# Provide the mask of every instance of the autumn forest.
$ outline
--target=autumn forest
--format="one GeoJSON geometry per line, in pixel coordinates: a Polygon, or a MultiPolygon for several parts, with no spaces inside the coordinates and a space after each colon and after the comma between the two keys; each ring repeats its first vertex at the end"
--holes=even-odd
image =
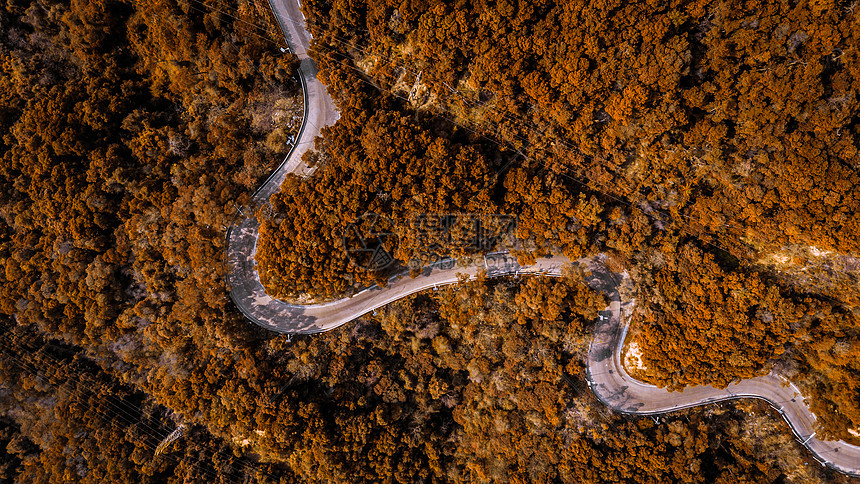
{"type": "MultiPolygon", "coordinates": [[[[749,399],[683,410],[652,418],[616,413],[601,403],[586,384],[585,358],[606,296],[588,286],[581,270],[567,270],[563,278],[479,278],[404,298],[328,333],[284,336],[254,326],[233,306],[225,276],[226,232],[250,207],[252,194],[290,150],[302,121],[302,89],[296,66],[268,4],[254,0],[7,0],[0,8],[0,480],[13,483],[354,482],[858,482],[817,463],[771,406],[749,399]]],[[[404,265],[426,242],[407,229],[416,214],[516,214],[517,257],[605,255],[610,270],[629,274],[628,296],[636,301],[627,340],[641,352],[636,378],[673,390],[706,382],[718,386],[772,372],[792,380],[808,396],[820,436],[860,445],[860,31],[860,6],[849,1],[576,1],[304,0],[301,5],[314,41],[310,54],[341,115],[305,158],[318,169],[311,177],[288,176],[267,207],[261,207],[257,262],[268,293],[289,301],[336,298],[384,280],[384,274],[356,266],[343,250],[343,228],[367,212],[385,215],[403,235],[393,256],[404,265]]],[[[462,248],[444,247],[445,255],[463,256],[462,248]]]]}

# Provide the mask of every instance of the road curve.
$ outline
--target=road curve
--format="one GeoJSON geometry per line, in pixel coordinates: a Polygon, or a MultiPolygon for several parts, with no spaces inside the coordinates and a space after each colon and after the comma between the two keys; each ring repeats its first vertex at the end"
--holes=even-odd
{"type": "Polygon", "coordinates": [[[293,173],[302,176],[310,175],[314,170],[302,161],[303,155],[314,146],[314,141],[323,127],[333,125],[340,115],[322,83],[316,77],[317,71],[314,61],[307,54],[311,37],[300,22],[294,20],[302,17],[296,0],[272,0],[270,5],[291,50],[300,61],[298,72],[303,92],[303,120],[295,143],[283,161],[254,194],[252,198],[252,206],[246,210],[246,217],[227,230],[227,282],[231,298],[247,318],[259,325],[281,332],[319,332],[313,315],[305,314],[304,308],[291,306],[269,297],[260,281],[255,260],[259,230],[259,222],[254,213],[257,207],[267,204],[271,196],[279,190],[287,174],[293,173]],[[271,322],[279,321],[281,326],[271,322]],[[292,324],[283,324],[288,320],[292,324]]]}
{"type": "MultiPolygon", "coordinates": [[[[610,273],[602,263],[603,255],[578,261],[587,265],[593,273],[588,285],[607,294],[610,303],[595,328],[595,337],[589,351],[587,367],[589,385],[601,401],[617,411],[633,414],[659,414],[699,405],[745,397],[765,399],[782,414],[798,438],[820,462],[847,474],[860,475],[860,448],[841,441],[825,441],[814,438],[815,417],[794,385],[773,374],[741,381],[724,389],[707,386],[689,387],[680,392],[672,392],[635,380],[625,371],[621,362],[622,347],[627,330],[627,319],[635,302],[621,300],[618,289],[619,277],[627,276],[610,273]]],[[[533,266],[522,266],[508,253],[493,253],[466,267],[458,267],[451,261],[443,261],[428,267],[415,279],[403,274],[391,278],[386,288],[374,287],[368,288],[349,298],[315,305],[295,305],[268,296],[260,282],[255,260],[259,223],[252,214],[228,230],[228,283],[231,298],[243,314],[254,323],[271,330],[284,333],[316,333],[331,330],[391,302],[429,288],[458,282],[460,273],[471,277],[483,270],[489,276],[520,274],[560,275],[563,267],[571,261],[563,256],[539,259],[533,266]]],[[[255,206],[263,205],[279,188],[288,172],[306,176],[314,170],[302,162],[302,155],[311,148],[322,127],[333,124],[339,116],[323,85],[317,80],[314,62],[308,56],[311,35],[305,30],[297,0],[270,0],[270,4],[291,49],[301,61],[299,71],[304,93],[304,109],[303,120],[296,144],[282,163],[253,196],[255,206]]]]}
{"type": "Polygon", "coordinates": [[[808,408],[804,397],[794,384],[772,373],[764,376],[742,380],[723,389],[710,386],[697,386],[687,387],[678,392],[673,392],[636,380],[627,373],[621,361],[623,347],[634,302],[622,300],[617,289],[620,277],[627,276],[608,273],[604,267],[593,266],[594,276],[590,282],[591,286],[604,292],[610,301],[610,305],[602,314],[595,326],[595,337],[590,347],[587,363],[587,379],[592,390],[603,403],[620,412],[641,415],[660,414],[705,404],[741,398],[756,398],[764,400],[777,409],[790,426],[798,440],[811,451],[816,460],[846,474],[860,476],[860,447],[841,441],[820,440],[815,437],[815,416],[808,408]]]}

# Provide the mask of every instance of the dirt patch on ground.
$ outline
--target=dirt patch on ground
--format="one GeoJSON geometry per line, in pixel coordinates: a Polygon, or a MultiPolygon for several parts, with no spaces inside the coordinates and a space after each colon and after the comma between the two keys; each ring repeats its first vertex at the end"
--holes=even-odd
{"type": "Polygon", "coordinates": [[[640,348],[636,341],[631,341],[627,346],[624,355],[624,365],[628,372],[632,370],[646,370],[646,366],[644,364],[640,348]]]}

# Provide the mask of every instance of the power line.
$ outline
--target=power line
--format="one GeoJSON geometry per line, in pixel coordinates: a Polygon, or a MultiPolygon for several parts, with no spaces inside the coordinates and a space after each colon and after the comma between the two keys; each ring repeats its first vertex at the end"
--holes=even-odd
{"type": "MultiPolygon", "coordinates": [[[[598,188],[597,191],[617,202],[626,205],[635,211],[639,211],[646,215],[649,215],[661,223],[672,224],[672,216],[659,209],[649,206],[647,211],[641,207],[637,207],[630,202],[620,197],[598,188]],[[655,213],[663,216],[655,215],[655,213]]],[[[728,254],[733,252],[714,240],[706,240],[683,226],[676,226],[681,231],[705,244],[728,254]]],[[[434,114],[468,130],[498,145],[498,141],[492,139],[458,122],[454,119],[438,112],[434,114]]],[[[565,172],[554,172],[557,174],[583,186],[587,189],[595,189],[582,181],[565,172]]],[[[693,222],[700,224],[703,232],[709,232],[706,224],[678,211],[677,215],[693,222]]],[[[591,183],[607,189],[607,184],[586,175],[581,175],[591,183]]],[[[575,146],[563,139],[555,140],[575,153],[579,150],[575,146]]],[[[546,163],[528,156],[517,150],[526,159],[537,163],[545,168],[550,169],[546,163]]],[[[733,223],[727,222],[721,222],[719,226],[740,230],[744,228],[733,223]]],[[[348,61],[336,59],[334,56],[320,52],[325,57],[343,66],[348,61]]],[[[395,96],[408,102],[409,101],[391,90],[371,84],[375,88],[388,92],[395,96]]],[[[703,207],[709,212],[726,221],[726,214],[709,210],[708,207],[703,207]]],[[[818,295],[837,304],[842,303],[823,293],[818,295]]],[[[355,70],[359,74],[358,78],[363,81],[361,77],[362,71],[353,66],[349,65],[345,67],[355,70]]],[[[337,38],[338,42],[348,47],[354,46],[337,38]]],[[[524,140],[514,135],[518,142],[524,140]]],[[[504,138],[500,130],[495,132],[504,138]]],[[[322,46],[317,45],[317,50],[322,46]]],[[[544,131],[538,134],[544,135],[544,131]]],[[[717,236],[717,232],[712,235],[717,236]]]]}
{"type": "MultiPolygon", "coordinates": [[[[116,422],[107,412],[112,409],[116,418],[122,419],[128,424],[137,428],[147,437],[153,439],[155,443],[151,443],[146,440],[141,441],[143,445],[155,451],[160,443],[168,436],[169,432],[162,433],[151,426],[144,420],[146,413],[135,405],[122,398],[118,403],[107,397],[104,401],[108,407],[92,407],[93,412],[107,422],[116,422]]],[[[72,388],[52,382],[47,376],[43,376],[44,371],[18,358],[21,353],[18,349],[11,346],[9,340],[0,340],[0,354],[5,356],[21,369],[32,374],[37,378],[50,385],[56,385],[57,391],[60,395],[65,391],[67,398],[77,394],[80,401],[85,401],[85,394],[78,382],[72,388]]],[[[45,345],[40,346],[34,345],[28,348],[19,338],[17,342],[22,348],[43,356],[41,363],[55,374],[62,374],[57,363],[52,363],[44,359],[49,358],[57,362],[59,360],[43,351],[45,345]]],[[[215,469],[209,469],[201,466],[195,462],[191,462],[192,467],[214,479],[223,474],[217,474],[215,469]]],[[[177,464],[184,462],[172,454],[165,455],[165,457],[175,460],[177,464]]],[[[238,481],[237,475],[230,473],[225,473],[231,480],[238,481]]],[[[93,385],[89,392],[93,394],[99,389],[99,385],[93,385]]],[[[29,339],[31,345],[36,337],[32,335],[29,339]]],[[[115,397],[114,393],[110,393],[109,397],[115,397]]]]}
{"type": "MultiPolygon", "coordinates": [[[[536,129],[534,122],[530,123],[525,121],[521,118],[513,113],[508,112],[502,114],[502,119],[507,121],[524,123],[522,127],[532,133],[536,132],[541,136],[546,135],[546,130],[542,131],[536,129]]],[[[359,74],[358,78],[365,82],[361,77],[364,72],[357,68],[351,65],[345,65],[352,60],[340,52],[329,49],[332,53],[343,56],[344,60],[337,59],[333,55],[320,52],[318,52],[333,61],[355,71],[359,74]]],[[[326,32],[326,38],[333,38],[335,42],[347,47],[356,49],[366,55],[370,55],[367,50],[356,44],[349,41],[330,32],[326,32]]],[[[475,134],[480,136],[498,145],[498,142],[472,129],[452,118],[439,113],[434,113],[434,115],[444,118],[453,124],[464,128],[475,134]]],[[[624,201],[608,192],[598,189],[597,191],[611,198],[620,203],[627,205],[634,210],[639,210],[649,216],[649,213],[627,201],[624,201]]],[[[662,223],[671,224],[671,216],[659,209],[653,207],[649,204],[648,208],[651,212],[655,212],[666,217],[664,218],[650,215],[662,223]]],[[[579,151],[578,148],[561,138],[556,138],[555,141],[567,148],[573,152],[579,152],[580,156],[588,157],[579,151]]],[[[378,90],[387,92],[407,102],[411,102],[409,98],[404,98],[398,95],[393,91],[373,83],[368,84],[378,90]]],[[[286,15],[276,15],[276,18],[291,22],[301,28],[304,28],[304,23],[286,15]]],[[[461,101],[466,103],[473,107],[480,107],[480,106],[464,97],[459,91],[449,87],[450,90],[457,93],[461,101]]],[[[511,139],[505,139],[505,136],[501,129],[501,125],[496,125],[495,134],[505,140],[505,142],[515,146],[511,139]]],[[[591,183],[599,185],[605,189],[609,189],[608,185],[593,178],[584,175],[591,183]]],[[[587,188],[592,188],[578,180],[574,179],[571,175],[561,172],[556,172],[558,175],[566,177],[582,185],[587,188]]],[[[515,148],[518,153],[523,155],[525,159],[537,162],[545,168],[549,168],[546,163],[534,159],[525,155],[519,150],[515,148]]],[[[515,134],[512,134],[508,137],[523,144],[528,144],[527,140],[515,134]]],[[[200,0],[186,0],[193,1],[228,16],[230,15],[206,4],[200,0]]],[[[728,222],[723,222],[719,225],[726,227],[730,227],[739,230],[743,228],[728,222]]],[[[252,25],[261,30],[264,29],[250,22],[231,16],[238,21],[252,25]]],[[[524,103],[532,109],[541,110],[535,103],[524,103]]],[[[387,57],[389,61],[385,64],[392,64],[391,56],[387,56],[375,53],[374,56],[387,57]]],[[[677,215],[688,219],[693,220],[691,216],[684,214],[679,211],[677,215]]],[[[714,214],[725,220],[725,216],[721,213],[710,211],[714,214]]],[[[315,49],[325,48],[318,43],[315,47],[315,49]]],[[[521,102],[513,97],[507,97],[515,102],[521,102]]],[[[405,69],[405,70],[414,74],[418,71],[405,69]]],[[[720,247],[720,250],[730,253],[727,249],[720,247]]],[[[476,123],[475,127],[483,127],[476,123]]],[[[505,169],[510,163],[504,167],[505,169]]]]}
{"type": "MultiPolygon", "coordinates": [[[[351,59],[343,54],[330,48],[328,53],[321,51],[322,46],[317,44],[317,52],[335,63],[352,70],[356,71],[358,80],[365,83],[377,90],[386,92],[408,103],[409,99],[399,95],[392,90],[367,81],[362,77],[363,71],[352,65],[351,59]],[[333,54],[341,55],[342,59],[336,58],[333,54]]],[[[672,224],[671,217],[663,218],[653,215],[653,211],[664,216],[660,211],[649,206],[652,213],[648,213],[643,209],[620,197],[599,189],[595,190],[618,203],[628,206],[633,211],[639,211],[646,215],[649,215],[661,223],[672,224]]],[[[459,126],[480,137],[500,146],[499,142],[461,123],[452,118],[436,112],[435,116],[445,119],[455,125],[459,126]]],[[[728,254],[732,252],[716,242],[704,239],[681,226],[676,226],[681,231],[703,243],[728,254]]],[[[574,182],[589,190],[595,188],[566,172],[553,172],[574,182]]],[[[275,18],[292,22],[304,29],[304,22],[300,22],[288,16],[280,15],[275,15],[275,18]]],[[[528,156],[518,150],[516,151],[526,159],[535,162],[545,168],[550,169],[546,163],[528,156]]],[[[208,5],[199,0],[185,0],[195,2],[228,16],[232,16],[222,11],[208,5]]],[[[563,139],[556,139],[562,145],[574,151],[579,150],[563,139]]],[[[607,188],[605,184],[586,175],[585,179],[594,184],[607,188]]],[[[339,43],[348,47],[355,47],[350,44],[334,35],[330,35],[339,43]]],[[[818,295],[837,304],[842,304],[825,294],[818,295]]],[[[723,226],[741,229],[736,225],[728,223],[722,223],[723,226]]],[[[693,218],[679,212],[679,216],[692,220],[693,218]]],[[[253,23],[232,17],[238,21],[254,25],[253,23]]],[[[263,39],[272,43],[272,39],[263,39]]],[[[509,163],[502,168],[508,168],[509,163]]],[[[706,226],[702,224],[703,231],[706,226]]],[[[264,30],[261,26],[257,29],[264,30]]],[[[501,131],[496,132],[501,136],[501,131]]],[[[523,141],[515,136],[519,141],[523,141]]]]}

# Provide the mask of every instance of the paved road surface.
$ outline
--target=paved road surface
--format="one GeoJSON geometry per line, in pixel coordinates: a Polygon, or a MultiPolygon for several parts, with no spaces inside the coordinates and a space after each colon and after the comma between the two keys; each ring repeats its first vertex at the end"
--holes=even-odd
{"type": "MultiPolygon", "coordinates": [[[[621,364],[621,351],[627,329],[626,318],[633,306],[633,301],[621,301],[617,288],[619,275],[608,272],[599,257],[579,261],[589,265],[594,275],[589,285],[604,292],[611,301],[604,314],[607,318],[597,323],[595,338],[591,346],[587,363],[590,387],[602,401],[617,411],[635,414],[657,414],[728,399],[751,397],[765,399],[781,412],[797,436],[819,460],[843,472],[860,475],[860,448],[840,442],[817,440],[813,433],[815,419],[796,387],[774,375],[745,380],[723,389],[706,386],[690,387],[681,392],[671,392],[637,381],[628,375],[621,364]]],[[[351,297],[323,304],[297,306],[268,296],[260,282],[255,260],[258,225],[256,218],[247,218],[230,229],[228,253],[230,294],[237,306],[252,322],[274,331],[289,333],[315,333],[331,330],[388,303],[429,288],[457,282],[460,273],[472,276],[484,269],[488,275],[527,274],[559,275],[563,266],[571,262],[564,256],[541,259],[533,266],[523,267],[512,257],[504,253],[488,254],[481,263],[466,267],[447,267],[441,264],[426,268],[415,280],[404,275],[393,277],[385,289],[371,287],[351,297]]],[[[338,114],[324,87],[316,78],[316,67],[307,54],[311,37],[301,21],[302,17],[297,0],[270,0],[271,5],[292,50],[302,60],[299,71],[305,95],[304,116],[297,143],[281,165],[254,195],[254,204],[263,205],[279,188],[287,173],[306,175],[312,172],[300,159],[312,145],[321,128],[336,122],[338,114]]]]}
{"type": "Polygon", "coordinates": [[[610,300],[610,305],[596,324],[595,337],[590,348],[587,364],[589,385],[601,401],[619,412],[635,414],[659,414],[709,403],[748,397],[764,399],[780,412],[792,429],[798,440],[810,450],[818,461],[848,474],[860,475],[860,448],[841,441],[826,441],[815,438],[814,433],[815,415],[809,411],[804,399],[797,387],[784,379],[773,374],[740,381],[723,389],[707,386],[688,387],[679,392],[673,392],[636,380],[626,372],[621,361],[623,346],[634,301],[622,301],[617,290],[618,275],[608,273],[605,268],[596,265],[591,268],[596,274],[590,285],[603,291],[610,300]]]}
{"type": "MultiPolygon", "coordinates": [[[[302,19],[297,1],[275,0],[269,3],[292,51],[300,60],[299,74],[304,96],[303,121],[295,144],[282,163],[253,195],[253,202],[256,207],[268,203],[270,197],[279,190],[287,174],[294,173],[304,177],[315,171],[302,161],[302,156],[313,147],[314,141],[323,127],[333,125],[340,116],[322,83],[316,78],[317,70],[314,62],[307,54],[311,36],[300,22],[292,19],[302,19]]],[[[290,306],[267,295],[260,281],[255,259],[260,222],[252,216],[243,220],[228,230],[228,282],[231,297],[239,309],[253,322],[277,331],[302,332],[318,332],[314,317],[301,308],[290,306]],[[280,325],[270,323],[277,320],[280,325]]],[[[254,213],[253,207],[246,212],[254,213]]]]}

